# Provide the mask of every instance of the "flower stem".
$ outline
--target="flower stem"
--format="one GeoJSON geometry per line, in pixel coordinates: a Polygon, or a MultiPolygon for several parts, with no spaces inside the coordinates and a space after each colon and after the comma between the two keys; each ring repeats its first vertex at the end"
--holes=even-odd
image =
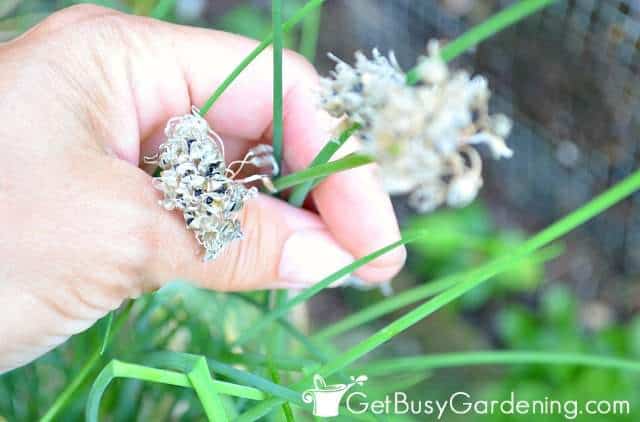
{"type": "MultiPolygon", "coordinates": [[[[217,88],[207,101],[203,105],[200,110],[201,117],[206,115],[213,105],[220,97],[224,92],[250,63],[272,43],[274,35],[271,33],[257,45],[253,51],[238,64],[238,65],[231,73],[217,88]]],[[[310,0],[289,19],[282,24],[282,32],[287,33],[311,12],[320,6],[326,0],[310,0]]]]}
{"type": "MultiPolygon", "coordinates": [[[[360,125],[356,123],[352,125],[340,134],[338,137],[327,142],[311,163],[310,167],[316,166],[322,164],[327,163],[338,149],[358,130],[360,129],[360,125]]],[[[303,204],[305,199],[317,181],[317,180],[307,182],[296,187],[292,192],[289,198],[289,203],[300,208],[303,204]]]]}
{"type": "MultiPolygon", "coordinates": [[[[482,23],[474,27],[441,48],[441,55],[445,61],[449,61],[457,57],[461,54],[506,28],[520,21],[534,13],[554,3],[557,0],[523,0],[513,5],[504,9],[482,23]]],[[[407,84],[413,85],[419,81],[420,77],[420,71],[418,66],[407,73],[407,84]]]]}
{"type": "Polygon", "coordinates": [[[283,44],[282,17],[282,0],[272,0],[273,49],[273,137],[272,141],[274,158],[281,168],[282,161],[283,135],[283,68],[282,56],[283,44]]]}
{"type": "Polygon", "coordinates": [[[524,351],[509,350],[505,351],[483,351],[439,354],[425,356],[407,357],[377,361],[373,363],[360,366],[357,369],[369,375],[376,376],[396,374],[403,372],[414,372],[420,370],[480,365],[544,364],[549,365],[575,365],[616,369],[636,372],[640,372],[640,364],[636,361],[605,356],[592,355],[573,353],[560,353],[537,351],[524,351]]]}

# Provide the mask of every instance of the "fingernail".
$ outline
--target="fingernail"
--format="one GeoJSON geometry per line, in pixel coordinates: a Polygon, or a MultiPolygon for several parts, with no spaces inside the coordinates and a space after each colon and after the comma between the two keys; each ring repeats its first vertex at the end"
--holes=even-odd
{"type": "MultiPolygon", "coordinates": [[[[279,267],[280,280],[287,283],[308,286],[316,283],[354,261],[353,256],[336,244],[335,240],[325,230],[314,230],[310,229],[296,232],[285,242],[279,267]]],[[[342,279],[333,283],[339,284],[342,279]]]]}

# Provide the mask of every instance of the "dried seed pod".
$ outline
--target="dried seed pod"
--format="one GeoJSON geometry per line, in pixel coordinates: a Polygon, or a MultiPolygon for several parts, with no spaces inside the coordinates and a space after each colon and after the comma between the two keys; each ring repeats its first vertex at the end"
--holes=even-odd
{"type": "MultiPolygon", "coordinates": [[[[237,214],[242,208],[245,202],[257,194],[257,189],[244,187],[244,180],[234,180],[235,173],[229,170],[224,161],[223,143],[194,108],[192,114],[176,117],[169,120],[165,129],[167,140],[161,145],[157,156],[146,160],[160,165],[161,171],[159,176],[154,178],[153,186],[165,194],[159,204],[169,211],[177,209],[181,210],[187,228],[195,232],[196,238],[205,249],[204,261],[215,259],[224,248],[232,241],[243,237],[237,214]]],[[[262,164],[273,161],[273,157],[269,158],[270,146],[264,145],[249,153],[262,164]]],[[[258,175],[255,180],[263,179],[268,176],[258,175]]]]}

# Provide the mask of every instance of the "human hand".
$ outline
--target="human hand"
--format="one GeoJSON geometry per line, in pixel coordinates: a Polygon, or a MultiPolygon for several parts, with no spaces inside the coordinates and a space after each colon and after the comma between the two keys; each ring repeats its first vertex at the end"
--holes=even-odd
{"type": "MultiPolygon", "coordinates": [[[[188,113],[192,104],[202,105],[210,93],[255,46],[253,41],[222,32],[177,26],[92,6],[76,6],[55,14],[20,38],[0,46],[0,163],[3,173],[0,184],[0,372],[22,365],[90,326],[125,299],[159,287],[173,279],[186,279],[206,288],[227,291],[308,286],[356,259],[400,238],[391,204],[370,166],[332,175],[311,194],[316,212],[296,208],[263,194],[247,203],[240,218],[245,238],[232,244],[215,261],[203,264],[200,247],[179,214],[165,211],[157,204],[161,194],[152,188],[150,175],[139,167],[143,156],[152,155],[163,140],[164,125],[170,117],[188,113]]],[[[271,137],[272,89],[271,54],[263,54],[237,79],[206,116],[210,124],[224,139],[227,161],[240,158],[248,148],[271,137]]],[[[306,167],[330,136],[333,121],[316,110],[313,91],[318,79],[312,66],[294,53],[286,52],[284,62],[284,166],[292,172],[306,167]]],[[[359,270],[356,275],[368,282],[388,281],[404,263],[405,251],[400,247],[359,270]]]]}

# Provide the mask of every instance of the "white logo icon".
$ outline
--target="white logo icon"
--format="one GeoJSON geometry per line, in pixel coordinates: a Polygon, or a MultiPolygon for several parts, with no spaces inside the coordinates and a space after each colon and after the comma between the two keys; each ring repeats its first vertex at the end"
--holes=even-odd
{"type": "Polygon", "coordinates": [[[326,385],[324,378],[317,374],[313,377],[314,388],[307,390],[302,393],[302,398],[305,403],[314,403],[313,415],[320,417],[333,417],[338,416],[340,403],[343,396],[356,384],[362,386],[368,378],[364,374],[355,378],[351,376],[351,384],[345,384],[326,385]]]}

